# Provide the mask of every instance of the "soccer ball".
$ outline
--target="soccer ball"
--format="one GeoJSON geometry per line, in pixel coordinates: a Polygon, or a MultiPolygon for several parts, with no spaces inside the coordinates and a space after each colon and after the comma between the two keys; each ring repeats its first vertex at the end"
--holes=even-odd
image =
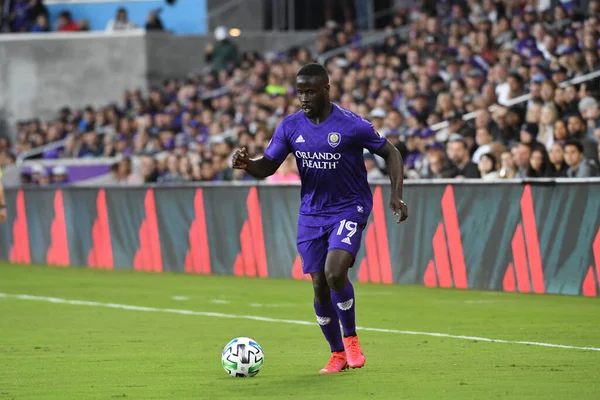
{"type": "Polygon", "coordinates": [[[222,366],[229,375],[233,377],[253,377],[260,371],[264,363],[264,355],[261,347],[257,342],[250,338],[246,337],[239,337],[230,341],[224,348],[222,354],[222,366]]]}

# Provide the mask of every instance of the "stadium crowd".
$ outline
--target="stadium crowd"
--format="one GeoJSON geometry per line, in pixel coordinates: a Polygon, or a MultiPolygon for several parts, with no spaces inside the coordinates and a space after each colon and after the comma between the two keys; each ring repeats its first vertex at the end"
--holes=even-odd
{"type": "MultiPolygon", "coordinates": [[[[331,48],[352,44],[345,53],[327,60],[333,101],[371,121],[403,154],[407,178],[488,178],[589,177],[598,175],[600,148],[600,88],[598,78],[577,84],[558,84],[600,69],[600,0],[587,1],[582,7],[575,2],[560,2],[550,8],[550,1],[488,1],[478,2],[423,2],[419,8],[398,11],[387,31],[407,26],[407,35],[391,35],[382,43],[364,48],[352,22],[328,24],[321,31],[313,52],[304,48],[292,48],[285,54],[260,55],[252,52],[240,53],[223,30],[205,53],[213,72],[180,80],[169,80],[144,96],[140,90],[125,90],[120,102],[96,109],[90,107],[80,110],[62,109],[55,121],[31,121],[19,123],[16,143],[0,139],[0,164],[31,148],[61,139],[67,139],[64,148],[47,151],[42,158],[126,156],[111,170],[116,183],[139,184],[146,182],[171,183],[194,181],[253,180],[245,172],[231,169],[231,153],[244,145],[252,157],[262,155],[275,128],[285,116],[300,110],[293,83],[297,70],[331,48]],[[530,93],[530,100],[513,105],[512,100],[530,93]],[[221,90],[221,96],[205,98],[212,90],[221,90]],[[447,126],[434,131],[431,127],[448,120],[447,126]],[[133,166],[131,156],[139,156],[139,165],[133,166]],[[464,120],[463,115],[474,112],[474,119],[464,120]]],[[[387,179],[384,161],[367,152],[364,159],[370,181],[387,179]]],[[[291,182],[300,180],[292,155],[268,182],[291,182]]]]}

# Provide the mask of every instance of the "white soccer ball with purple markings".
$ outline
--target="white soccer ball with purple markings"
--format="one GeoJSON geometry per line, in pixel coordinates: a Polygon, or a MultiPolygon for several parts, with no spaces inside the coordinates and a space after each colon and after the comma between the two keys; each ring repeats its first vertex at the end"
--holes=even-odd
{"type": "Polygon", "coordinates": [[[246,337],[241,337],[231,340],[224,348],[222,354],[222,366],[229,375],[233,377],[253,377],[260,371],[264,363],[264,355],[261,347],[257,342],[250,338],[246,337]]]}

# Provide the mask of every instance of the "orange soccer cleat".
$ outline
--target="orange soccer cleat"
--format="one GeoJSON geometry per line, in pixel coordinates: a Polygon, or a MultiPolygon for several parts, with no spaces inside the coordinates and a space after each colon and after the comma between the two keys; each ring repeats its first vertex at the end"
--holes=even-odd
{"type": "Polygon", "coordinates": [[[362,350],[357,336],[352,336],[348,337],[343,338],[345,349],[346,354],[347,362],[350,368],[360,368],[365,365],[366,359],[362,350]]]}
{"type": "Polygon", "coordinates": [[[320,370],[320,373],[337,373],[342,371],[348,369],[348,364],[346,358],[346,353],[342,351],[343,352],[332,352],[331,358],[327,364],[324,368],[320,370]]]}

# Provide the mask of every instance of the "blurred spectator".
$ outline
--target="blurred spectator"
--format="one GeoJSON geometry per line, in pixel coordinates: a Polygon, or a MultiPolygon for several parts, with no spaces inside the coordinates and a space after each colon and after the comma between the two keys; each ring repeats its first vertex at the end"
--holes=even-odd
{"type": "Polygon", "coordinates": [[[579,141],[571,139],[565,144],[564,159],[569,168],[566,175],[571,178],[584,178],[597,176],[597,169],[594,164],[584,158],[583,151],[583,146],[579,141]]]}
{"type": "Polygon", "coordinates": [[[39,14],[35,20],[35,23],[31,26],[30,31],[36,33],[50,32],[50,27],[47,15],[41,14],[40,16],[39,14]]]}
{"type": "Polygon", "coordinates": [[[49,19],[49,13],[47,7],[43,4],[43,0],[30,0],[29,4],[28,15],[28,20],[32,23],[37,22],[40,16],[44,16],[46,20],[46,24],[49,19]]]}
{"type": "Polygon", "coordinates": [[[537,141],[544,145],[546,149],[550,148],[554,142],[555,138],[554,133],[554,126],[558,118],[558,113],[554,105],[550,104],[546,104],[541,108],[540,117],[540,122],[538,127],[534,125],[530,126],[530,133],[537,132],[537,141]]]}
{"type": "Polygon", "coordinates": [[[118,180],[120,184],[125,185],[140,185],[144,183],[143,175],[133,172],[132,162],[130,158],[125,158],[119,163],[118,174],[118,180]]]}
{"type": "Polygon", "coordinates": [[[472,157],[472,163],[478,164],[481,156],[484,154],[489,153],[491,149],[491,145],[493,138],[489,130],[485,127],[477,129],[475,141],[476,139],[477,149],[472,157]]]}
{"type": "Polygon", "coordinates": [[[10,30],[13,32],[26,32],[29,22],[27,13],[29,6],[29,0],[17,0],[11,3],[11,9],[9,17],[10,25],[10,30]]]}
{"type": "Polygon", "coordinates": [[[73,20],[70,11],[64,11],[59,14],[58,27],[57,31],[62,32],[73,32],[79,30],[79,25],[73,20]]]}
{"type": "Polygon", "coordinates": [[[364,153],[364,158],[365,168],[367,172],[367,178],[368,182],[372,183],[385,178],[384,174],[381,171],[378,166],[374,155],[368,152],[364,153]]]}
{"type": "Polygon", "coordinates": [[[31,28],[40,16],[45,16],[48,20],[48,10],[43,4],[41,0],[13,0],[10,4],[9,22],[10,30],[13,32],[26,32],[31,30],[31,28]]]}
{"type": "Polygon", "coordinates": [[[81,31],[90,31],[91,29],[90,25],[88,20],[84,19],[80,19],[77,24],[78,26],[78,30],[81,31]]]}
{"type": "Polygon", "coordinates": [[[600,109],[597,101],[592,97],[585,97],[579,101],[578,110],[582,117],[586,122],[587,131],[586,135],[589,139],[596,140],[594,136],[594,131],[599,124],[600,120],[600,109]]]}
{"type": "Polygon", "coordinates": [[[110,179],[108,183],[109,184],[118,184],[120,180],[119,170],[120,166],[120,163],[115,163],[111,165],[109,172],[110,179]]]}
{"type": "Polygon", "coordinates": [[[487,180],[493,180],[499,178],[499,174],[496,167],[496,158],[490,153],[486,153],[481,155],[478,165],[478,169],[480,173],[482,179],[487,180]]]}
{"type": "Polygon", "coordinates": [[[183,177],[179,171],[179,165],[180,157],[174,154],[170,154],[167,158],[167,172],[157,179],[159,183],[179,183],[184,181],[183,177]]]}
{"type": "Polygon", "coordinates": [[[218,72],[223,70],[230,65],[236,62],[238,57],[238,51],[237,47],[229,38],[229,31],[223,26],[219,26],[214,30],[214,35],[217,42],[215,43],[210,43],[205,50],[205,56],[206,62],[211,64],[211,70],[214,72],[218,72]]]}
{"type": "Polygon", "coordinates": [[[290,154],[283,163],[276,173],[266,179],[267,182],[272,183],[287,183],[300,182],[300,177],[297,171],[296,162],[294,156],[290,154]]]}
{"type": "Polygon", "coordinates": [[[417,130],[414,130],[407,134],[406,139],[406,146],[407,150],[406,155],[404,158],[404,166],[407,171],[408,176],[412,178],[416,178],[420,176],[418,172],[421,168],[423,162],[424,154],[420,151],[421,139],[417,130]]]}
{"type": "Polygon", "coordinates": [[[148,31],[163,31],[164,27],[162,21],[160,17],[160,13],[162,12],[162,8],[157,8],[157,9],[150,11],[147,17],[145,28],[148,31]]]}
{"type": "Polygon", "coordinates": [[[106,27],[106,32],[120,31],[136,29],[137,25],[129,21],[127,11],[125,8],[121,7],[117,11],[114,19],[109,21],[106,27]]]}
{"type": "Polygon", "coordinates": [[[94,130],[90,130],[83,134],[82,144],[79,149],[78,156],[83,158],[98,157],[102,155],[104,150],[101,143],[100,138],[94,130]]]}
{"type": "Polygon", "coordinates": [[[517,172],[517,168],[511,151],[505,151],[501,153],[501,168],[499,172],[499,177],[503,179],[511,179],[516,178],[517,172]]]}
{"type": "Polygon", "coordinates": [[[434,147],[429,149],[427,153],[428,168],[427,172],[423,176],[423,178],[430,179],[441,179],[447,177],[445,172],[447,169],[447,164],[443,150],[437,147],[434,147]]]}
{"type": "Polygon", "coordinates": [[[552,146],[549,152],[549,160],[550,162],[546,171],[546,177],[554,178],[563,177],[567,177],[567,173],[568,167],[564,159],[564,151],[562,146],[559,142],[555,142],[552,146]]]}
{"type": "Polygon", "coordinates": [[[454,134],[450,136],[447,146],[447,156],[451,163],[448,175],[451,177],[466,178],[471,179],[476,178],[480,178],[480,174],[477,165],[470,161],[467,143],[463,137],[457,134],[454,134]]]}
{"type": "Polygon", "coordinates": [[[546,176],[548,168],[549,163],[549,157],[547,151],[542,147],[536,147],[531,153],[529,163],[529,167],[527,173],[527,178],[542,178],[546,176]]]}
{"type": "Polygon", "coordinates": [[[519,135],[519,139],[520,143],[524,143],[529,145],[536,148],[539,141],[540,134],[539,136],[538,126],[534,124],[525,124],[521,126],[519,135]],[[539,139],[536,142],[536,136],[539,139]]]}
{"type": "Polygon", "coordinates": [[[59,166],[55,166],[52,170],[52,182],[55,184],[67,184],[68,182],[68,172],[67,168],[61,165],[57,165],[59,166]]]}
{"type": "Polygon", "coordinates": [[[527,177],[530,163],[530,159],[532,151],[531,145],[526,143],[520,143],[513,147],[513,157],[514,163],[516,167],[516,177],[521,179],[527,177]]]}
{"type": "MultiPolygon", "coordinates": [[[[151,155],[147,154],[142,154],[139,159],[140,165],[140,171],[139,175],[144,183],[152,183],[157,182],[158,176],[157,162],[151,155]]],[[[185,180],[189,180],[189,174],[182,174],[184,179],[185,180]]],[[[185,157],[181,161],[189,161],[185,157]]],[[[183,164],[180,161],[180,166],[183,164]]]]}
{"type": "Polygon", "coordinates": [[[50,178],[48,172],[45,167],[40,164],[34,164],[31,168],[31,183],[33,183],[42,186],[46,186],[50,184],[50,178]]]}
{"type": "Polygon", "coordinates": [[[15,156],[9,152],[2,150],[4,151],[0,151],[0,169],[1,167],[3,169],[7,167],[15,164],[16,160],[15,156]]]}

